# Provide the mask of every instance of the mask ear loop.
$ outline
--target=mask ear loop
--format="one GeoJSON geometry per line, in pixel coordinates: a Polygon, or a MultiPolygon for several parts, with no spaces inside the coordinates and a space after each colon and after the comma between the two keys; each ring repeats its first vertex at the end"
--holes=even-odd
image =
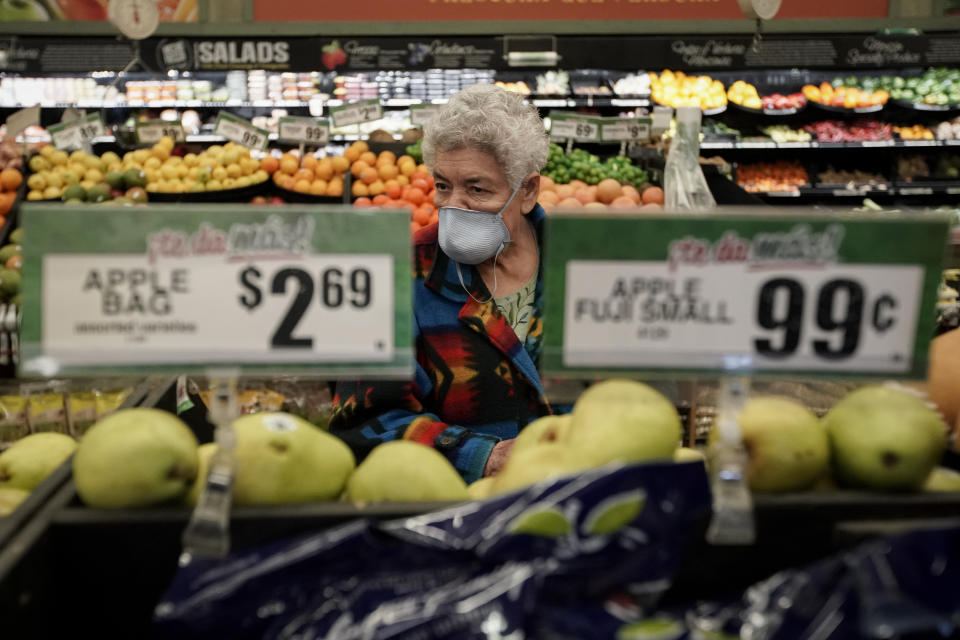
{"type": "Polygon", "coordinates": [[[497,252],[495,256],[493,268],[494,270],[494,287],[490,297],[485,301],[480,300],[472,295],[469,289],[465,286],[461,271],[459,262],[455,262],[456,271],[461,285],[470,298],[479,304],[486,304],[494,300],[495,294],[498,287],[496,270],[496,266],[499,256],[503,249],[504,245],[502,243],[500,248],[497,252]]]}

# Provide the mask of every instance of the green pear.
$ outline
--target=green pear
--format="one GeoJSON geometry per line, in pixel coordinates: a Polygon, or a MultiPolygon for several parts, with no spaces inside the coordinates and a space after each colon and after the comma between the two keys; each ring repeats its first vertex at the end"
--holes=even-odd
{"type": "Polygon", "coordinates": [[[197,475],[193,484],[183,499],[186,505],[192,506],[196,505],[205,486],[209,470],[209,466],[210,460],[217,449],[216,443],[207,443],[200,446],[197,451],[198,457],[198,468],[197,475]]]}
{"type": "Polygon", "coordinates": [[[340,439],[294,415],[280,412],[266,412],[247,415],[236,420],[233,425],[236,435],[236,447],[234,451],[237,466],[233,490],[234,504],[241,505],[295,503],[328,500],[338,497],[355,467],[355,459],[349,447],[340,439]]]}
{"type": "Polygon", "coordinates": [[[565,439],[571,420],[571,414],[564,415],[553,415],[541,417],[526,425],[520,432],[515,441],[511,451],[511,455],[529,448],[543,443],[561,441],[565,439]]]}
{"type": "Polygon", "coordinates": [[[519,451],[512,451],[503,468],[496,476],[491,491],[491,495],[497,495],[524,488],[542,481],[575,474],[584,470],[586,466],[568,445],[557,442],[550,442],[519,451]]]}
{"type": "Polygon", "coordinates": [[[482,500],[489,496],[495,480],[495,476],[487,476],[476,481],[467,486],[467,491],[470,499],[477,500],[482,500]]]}
{"type": "Polygon", "coordinates": [[[29,496],[29,492],[22,489],[11,488],[7,487],[0,487],[0,517],[5,516],[10,514],[29,496]]]}
{"type": "Polygon", "coordinates": [[[44,432],[29,435],[17,441],[0,455],[0,487],[21,489],[30,492],[74,453],[78,445],[74,439],[64,434],[52,432],[44,432]]]}
{"type": "Polygon", "coordinates": [[[674,461],[679,463],[697,461],[706,463],[706,457],[704,453],[696,449],[688,447],[679,447],[674,453],[673,457],[674,461]]]}
{"type": "Polygon", "coordinates": [[[827,414],[824,419],[831,443],[834,475],[839,484],[859,488],[881,490],[919,490],[930,472],[939,462],[946,444],[946,430],[940,416],[920,399],[908,392],[891,387],[874,385],[862,388],[850,393],[838,402],[827,414]]]}
{"type": "Polygon", "coordinates": [[[412,501],[464,501],[470,499],[466,485],[459,474],[443,455],[431,447],[408,440],[397,440],[377,445],[358,467],[347,483],[347,498],[353,502],[412,501]]]}
{"type": "Polygon", "coordinates": [[[656,460],[671,460],[682,434],[681,420],[673,404],[657,391],[646,385],[632,380],[611,379],[593,385],[582,394],[575,403],[566,442],[588,466],[599,466],[618,461],[629,463],[656,460]]]}
{"type": "Polygon", "coordinates": [[[923,491],[935,491],[960,492],[960,472],[946,467],[938,466],[933,469],[927,478],[923,486],[923,491]]]}
{"type": "Polygon", "coordinates": [[[161,410],[149,408],[135,408],[118,411],[98,421],[87,431],[78,448],[73,460],[74,481],[79,495],[86,505],[98,508],[135,508],[180,499],[192,485],[197,475],[197,441],[190,429],[176,416],[161,410]]]}
{"type": "MultiPolygon", "coordinates": [[[[825,429],[814,413],[801,404],[786,398],[768,396],[751,398],[746,404],[738,419],[744,445],[748,454],[748,480],[751,490],[759,492],[786,492],[810,489],[828,469],[830,456],[829,442],[825,429]]],[[[712,429],[709,441],[712,455],[716,450],[719,438],[718,429],[712,429]]]]}

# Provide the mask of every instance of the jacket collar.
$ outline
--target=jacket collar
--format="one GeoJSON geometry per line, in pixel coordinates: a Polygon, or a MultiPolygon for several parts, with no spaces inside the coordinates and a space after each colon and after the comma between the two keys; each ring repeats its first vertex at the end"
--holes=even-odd
{"type": "MultiPolygon", "coordinates": [[[[425,286],[439,295],[462,305],[457,317],[461,323],[483,336],[512,361],[545,400],[544,393],[534,361],[496,306],[488,289],[473,265],[459,265],[463,282],[474,298],[468,296],[457,275],[456,262],[451,259],[438,247],[436,231],[417,236],[418,243],[432,240],[433,248],[432,264],[425,278],[425,286]]],[[[546,213],[538,203],[528,215],[537,235],[538,243],[542,248],[543,227],[546,213]]],[[[539,323],[539,311],[542,307],[542,274],[538,279],[535,305],[538,311],[535,321],[539,323]]],[[[419,260],[417,269],[421,276],[427,265],[419,260]]],[[[541,249],[540,254],[540,270],[543,266],[543,253],[541,249]]]]}

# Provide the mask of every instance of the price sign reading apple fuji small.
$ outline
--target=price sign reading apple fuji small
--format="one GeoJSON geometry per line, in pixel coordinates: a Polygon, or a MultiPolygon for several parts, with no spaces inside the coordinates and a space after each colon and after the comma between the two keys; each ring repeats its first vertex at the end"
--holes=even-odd
{"type": "Polygon", "coordinates": [[[185,137],[182,125],[178,122],[174,122],[161,120],[152,120],[136,123],[136,133],[138,141],[142,144],[154,144],[163,138],[168,137],[177,142],[183,141],[185,137]]]}
{"type": "Polygon", "coordinates": [[[901,220],[832,218],[824,215],[803,220],[753,217],[630,215],[583,219],[571,213],[554,217],[544,254],[552,257],[546,266],[546,284],[563,292],[547,299],[546,316],[561,326],[559,336],[549,325],[545,337],[545,370],[556,373],[675,370],[718,373],[882,377],[924,377],[943,248],[950,227],[947,218],[931,219],[916,215],[901,220]]]}
{"type": "Polygon", "coordinates": [[[330,112],[333,123],[335,127],[341,127],[374,121],[382,118],[382,107],[378,99],[369,99],[344,105],[331,107],[330,112]]]}
{"type": "Polygon", "coordinates": [[[282,117],[279,122],[278,139],[285,142],[317,146],[326,145],[329,139],[329,122],[321,119],[300,117],[282,117]]]}
{"type": "Polygon", "coordinates": [[[99,113],[93,113],[68,122],[52,125],[48,128],[54,146],[59,149],[74,149],[81,148],[90,144],[94,138],[105,135],[105,129],[99,113]]]}
{"type": "Polygon", "coordinates": [[[257,128],[248,121],[221,110],[218,115],[214,133],[227,139],[252,149],[262,150],[266,148],[268,140],[268,134],[265,130],[257,128]]]}

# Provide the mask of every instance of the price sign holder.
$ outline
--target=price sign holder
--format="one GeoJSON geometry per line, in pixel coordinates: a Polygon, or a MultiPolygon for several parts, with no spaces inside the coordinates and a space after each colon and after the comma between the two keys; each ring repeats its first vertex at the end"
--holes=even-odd
{"type": "Polygon", "coordinates": [[[255,126],[249,121],[238,117],[226,111],[220,111],[217,118],[214,133],[234,142],[248,147],[252,149],[262,150],[266,148],[269,137],[268,132],[255,126]]]}
{"type": "Polygon", "coordinates": [[[736,419],[749,388],[750,376],[777,376],[874,379],[923,379],[927,374],[929,345],[934,334],[937,291],[951,221],[946,216],[925,212],[874,215],[860,212],[830,214],[792,209],[749,212],[724,208],[711,213],[593,214],[553,212],[545,234],[545,328],[542,363],[545,376],[592,380],[602,377],[719,377],[723,380],[718,419],[722,450],[712,465],[715,513],[708,539],[718,543],[749,543],[753,536],[751,501],[745,480],[746,459],[736,419]]]}
{"type": "Polygon", "coordinates": [[[301,117],[286,117],[280,117],[278,128],[278,141],[299,144],[300,157],[303,157],[307,145],[320,147],[326,145],[329,140],[330,130],[330,124],[328,120],[315,118],[301,117]]]}
{"type": "Polygon", "coordinates": [[[414,126],[423,127],[430,121],[441,107],[441,105],[427,104],[414,104],[410,106],[411,114],[411,122],[414,126]]]}
{"type": "Polygon", "coordinates": [[[33,237],[25,254],[21,373],[30,375],[93,374],[129,371],[206,371],[215,366],[261,373],[298,372],[321,378],[410,378],[413,368],[409,225],[408,216],[399,211],[357,210],[347,206],[288,206],[281,212],[222,205],[151,205],[139,208],[104,210],[34,203],[22,208],[24,231],[33,237]]]}
{"type": "Polygon", "coordinates": [[[642,142],[650,141],[652,118],[645,117],[643,118],[604,118],[599,120],[600,132],[600,138],[602,142],[620,142],[620,155],[626,155],[627,147],[642,142]]]}
{"type": "Polygon", "coordinates": [[[90,150],[93,138],[105,135],[105,129],[100,113],[85,114],[78,118],[52,125],[48,127],[54,147],[61,149],[81,149],[90,150]]]}
{"type": "Polygon", "coordinates": [[[180,122],[169,121],[165,120],[136,121],[135,128],[137,139],[140,144],[154,144],[167,135],[176,142],[181,142],[185,140],[184,130],[180,122]]]}
{"type": "Polygon", "coordinates": [[[550,117],[550,136],[555,139],[565,139],[567,143],[567,154],[571,151],[573,142],[600,142],[600,124],[603,119],[586,117],[570,114],[564,114],[558,113],[550,117]]]}
{"type": "Polygon", "coordinates": [[[359,125],[363,123],[378,120],[383,117],[382,107],[378,99],[373,98],[354,102],[338,106],[330,106],[330,111],[331,119],[334,126],[339,128],[351,125],[357,125],[359,133],[359,125]]]}

